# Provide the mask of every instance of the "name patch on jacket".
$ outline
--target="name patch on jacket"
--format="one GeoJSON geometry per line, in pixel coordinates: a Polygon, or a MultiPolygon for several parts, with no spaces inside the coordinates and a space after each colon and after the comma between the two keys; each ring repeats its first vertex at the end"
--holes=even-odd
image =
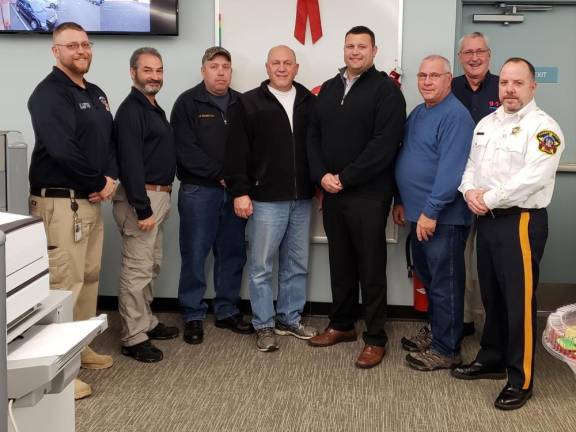
{"type": "Polygon", "coordinates": [[[205,113],[207,114],[198,114],[198,117],[201,118],[214,118],[215,116],[216,115],[209,113],[205,113]]]}
{"type": "Polygon", "coordinates": [[[557,134],[552,131],[548,130],[543,130],[537,134],[538,143],[539,147],[539,150],[547,154],[552,155],[556,153],[558,148],[561,143],[560,139],[557,134]]]}
{"type": "Polygon", "coordinates": [[[79,108],[82,110],[89,109],[91,108],[91,104],[88,102],[83,102],[79,103],[79,108]]]}

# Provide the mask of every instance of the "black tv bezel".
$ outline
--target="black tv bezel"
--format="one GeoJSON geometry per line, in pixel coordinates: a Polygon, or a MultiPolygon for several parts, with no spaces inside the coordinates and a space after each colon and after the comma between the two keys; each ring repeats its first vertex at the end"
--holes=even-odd
{"type": "MultiPolygon", "coordinates": [[[[136,36],[148,37],[151,36],[178,36],[180,28],[179,17],[179,0],[165,0],[169,2],[173,2],[173,8],[175,15],[176,22],[175,25],[175,33],[157,32],[134,32],[126,31],[128,32],[108,31],[85,31],[89,35],[113,35],[136,36]]],[[[10,34],[27,35],[50,35],[53,33],[49,31],[11,30],[0,30],[0,37],[10,34]]],[[[155,2],[160,0],[150,0],[150,7],[152,8],[155,2]]],[[[152,29],[152,22],[151,27],[152,29]]]]}

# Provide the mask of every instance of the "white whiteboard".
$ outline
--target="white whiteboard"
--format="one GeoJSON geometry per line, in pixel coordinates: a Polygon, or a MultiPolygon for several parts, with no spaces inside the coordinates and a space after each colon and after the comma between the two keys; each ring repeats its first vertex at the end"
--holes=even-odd
{"type": "MultiPolygon", "coordinates": [[[[377,69],[389,72],[397,67],[401,69],[401,41],[403,0],[363,0],[359,1],[341,0],[319,0],[323,36],[314,45],[311,41],[309,23],[306,29],[306,44],[303,45],[293,37],[296,14],[297,0],[215,0],[215,44],[224,46],[231,53],[233,70],[232,85],[234,89],[243,92],[258,86],[266,77],[265,64],[268,51],[271,47],[282,44],[287,45],[295,51],[300,68],[296,80],[308,88],[312,88],[335,76],[339,68],[344,66],[343,51],[345,33],[351,28],[357,25],[367,26],[375,32],[378,49],[375,64],[377,69]]],[[[321,214],[315,208],[312,215],[311,234],[313,242],[326,242],[326,237],[322,224],[321,214]]],[[[397,242],[397,230],[389,216],[387,231],[388,242],[397,242]]]]}

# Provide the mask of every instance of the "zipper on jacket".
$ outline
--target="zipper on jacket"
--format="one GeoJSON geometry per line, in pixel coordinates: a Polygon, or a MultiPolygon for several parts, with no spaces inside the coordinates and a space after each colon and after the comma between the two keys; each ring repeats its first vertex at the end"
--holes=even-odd
{"type": "Polygon", "coordinates": [[[294,133],[292,131],[291,139],[292,137],[293,155],[293,167],[294,179],[295,195],[295,199],[298,199],[298,189],[297,178],[296,157],[296,145],[294,137],[294,133]]]}
{"type": "MultiPolygon", "coordinates": [[[[294,186],[295,190],[294,199],[298,199],[299,196],[298,191],[297,175],[296,160],[296,145],[294,137],[294,132],[291,125],[291,138],[293,150],[293,166],[294,182],[294,186]]],[[[281,110],[285,115],[289,125],[290,125],[290,119],[283,106],[278,100],[275,96],[270,93],[270,97],[272,98],[273,103],[279,106],[281,110]]],[[[294,103],[292,117],[293,115],[294,128],[296,123],[295,114],[297,106],[304,102],[303,101],[297,102],[296,97],[299,95],[296,92],[294,103]]]]}
{"type": "Polygon", "coordinates": [[[224,114],[220,109],[221,116],[223,121],[225,125],[228,125],[227,119],[226,119],[224,114]]]}

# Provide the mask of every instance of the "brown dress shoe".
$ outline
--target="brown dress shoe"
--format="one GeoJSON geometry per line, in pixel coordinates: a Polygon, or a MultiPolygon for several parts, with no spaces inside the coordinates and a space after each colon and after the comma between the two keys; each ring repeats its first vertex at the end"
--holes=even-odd
{"type": "Polygon", "coordinates": [[[325,347],[337,344],[343,342],[350,342],[354,341],[358,338],[354,329],[347,331],[341,331],[333,329],[334,328],[327,327],[324,332],[308,340],[309,345],[316,347],[325,347]]]}
{"type": "Polygon", "coordinates": [[[356,362],[356,366],[360,368],[371,368],[378,365],[382,360],[385,354],[385,347],[372,345],[365,345],[356,362]]]}

